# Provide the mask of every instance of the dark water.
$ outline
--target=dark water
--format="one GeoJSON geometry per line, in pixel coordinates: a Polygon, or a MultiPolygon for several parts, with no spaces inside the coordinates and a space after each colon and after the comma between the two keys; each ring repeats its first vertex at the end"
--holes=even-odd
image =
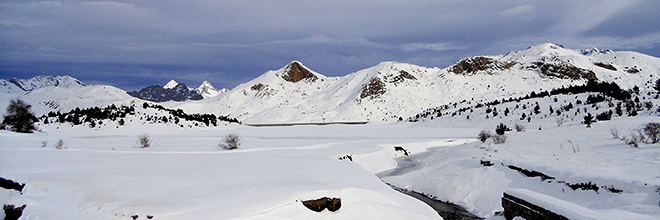
{"type": "Polygon", "coordinates": [[[435,210],[443,219],[448,220],[481,220],[483,219],[471,213],[464,208],[458,205],[452,203],[440,201],[429,197],[421,193],[409,190],[402,189],[391,185],[390,186],[394,189],[400,192],[415,198],[427,204],[435,210]]]}
{"type": "MultiPolygon", "coordinates": [[[[445,220],[474,220],[483,219],[469,212],[464,208],[458,205],[452,203],[440,201],[426,195],[410,190],[403,189],[389,184],[392,188],[400,192],[415,198],[429,205],[445,220]]],[[[425,164],[422,162],[424,158],[428,157],[436,153],[436,150],[429,150],[429,151],[400,158],[397,158],[397,167],[391,170],[389,170],[376,174],[380,178],[391,176],[398,176],[417,170],[424,168],[425,164]]]]}

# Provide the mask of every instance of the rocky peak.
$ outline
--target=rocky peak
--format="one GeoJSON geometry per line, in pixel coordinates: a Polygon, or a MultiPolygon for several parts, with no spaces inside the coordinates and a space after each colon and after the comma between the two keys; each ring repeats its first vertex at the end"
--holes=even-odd
{"type": "Polygon", "coordinates": [[[309,70],[302,65],[302,64],[297,61],[293,61],[286,66],[285,69],[284,75],[281,77],[286,81],[295,83],[305,79],[308,79],[312,81],[312,82],[319,78],[315,75],[309,70]]]}

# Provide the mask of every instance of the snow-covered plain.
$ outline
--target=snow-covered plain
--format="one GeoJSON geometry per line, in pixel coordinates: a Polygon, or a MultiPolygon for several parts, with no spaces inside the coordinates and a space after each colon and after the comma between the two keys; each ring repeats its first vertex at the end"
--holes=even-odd
{"type": "Polygon", "coordinates": [[[346,125],[271,127],[251,127],[232,124],[218,128],[180,128],[176,126],[131,124],[118,128],[110,126],[99,129],[91,129],[87,127],[49,124],[40,126],[42,133],[24,134],[0,131],[0,176],[26,184],[22,195],[17,192],[2,189],[0,200],[6,204],[27,204],[23,219],[129,219],[133,214],[142,219],[149,215],[157,219],[440,219],[438,215],[425,204],[393,190],[378,179],[373,173],[395,167],[393,145],[402,143],[437,142],[444,139],[471,138],[476,132],[470,129],[416,128],[406,125],[346,125]],[[324,196],[342,198],[342,208],[334,213],[326,210],[318,213],[306,209],[299,201],[319,198],[324,196]],[[231,151],[220,150],[217,146],[221,137],[230,133],[239,134],[244,140],[240,149],[231,151]],[[149,133],[153,140],[152,146],[145,149],[136,147],[137,134],[149,133]],[[341,161],[338,157],[353,153],[355,162],[341,161]],[[65,149],[55,150],[57,139],[63,139],[65,149]],[[369,172],[359,164],[375,169],[369,172]]]}

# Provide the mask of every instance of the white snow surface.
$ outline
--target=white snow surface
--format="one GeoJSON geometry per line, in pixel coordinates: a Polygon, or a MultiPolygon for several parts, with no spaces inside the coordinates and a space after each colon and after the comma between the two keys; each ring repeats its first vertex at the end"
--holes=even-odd
{"type": "Polygon", "coordinates": [[[171,89],[175,88],[178,84],[178,82],[177,82],[173,79],[171,80],[166,84],[162,87],[165,89],[171,89]]]}
{"type": "Polygon", "coordinates": [[[381,144],[429,140],[436,140],[436,133],[455,134],[447,129],[417,129],[406,126],[386,125],[264,127],[260,128],[232,125],[215,128],[180,128],[174,125],[145,125],[128,122],[124,127],[107,126],[99,129],[52,124],[40,125],[43,133],[25,134],[0,131],[0,177],[27,184],[22,193],[0,189],[0,202],[7,204],[27,204],[23,219],[130,219],[133,214],[142,219],[149,215],[157,219],[441,219],[429,206],[415,199],[394,191],[357,163],[338,160],[341,155],[354,154],[357,160],[375,152],[385,152],[378,161],[363,160],[362,164],[377,163],[388,160],[393,161],[393,151],[386,151],[381,144]],[[318,213],[308,210],[300,201],[321,197],[336,197],[342,200],[341,209],[335,212],[325,211],[318,213]],[[238,133],[244,142],[238,150],[226,151],[217,147],[221,137],[230,133],[238,133]],[[136,148],[136,134],[149,133],[154,142],[150,148],[136,148]],[[61,138],[66,149],[56,150],[53,145],[61,138]]]}
{"type": "Polygon", "coordinates": [[[230,91],[227,89],[222,88],[224,89],[217,90],[210,82],[206,81],[205,81],[196,89],[195,89],[197,93],[201,94],[205,99],[207,98],[214,97],[218,95],[230,91]]]}

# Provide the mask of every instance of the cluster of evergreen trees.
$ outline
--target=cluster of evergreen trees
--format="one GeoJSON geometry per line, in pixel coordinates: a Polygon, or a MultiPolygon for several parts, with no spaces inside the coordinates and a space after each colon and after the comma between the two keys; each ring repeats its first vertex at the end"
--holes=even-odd
{"type": "MultiPolygon", "coordinates": [[[[65,113],[51,111],[47,114],[40,117],[44,124],[53,123],[70,123],[73,125],[78,125],[87,124],[91,127],[95,127],[102,124],[104,120],[118,121],[116,122],[120,125],[124,125],[126,116],[129,115],[135,115],[136,111],[134,106],[120,106],[118,107],[113,104],[105,108],[94,107],[83,109],[77,108],[65,113]]],[[[180,109],[175,110],[166,108],[160,105],[151,105],[147,103],[143,103],[143,109],[151,108],[160,110],[169,113],[169,117],[164,116],[160,117],[156,116],[148,116],[143,120],[161,123],[166,123],[171,122],[175,124],[179,124],[180,120],[192,121],[197,125],[200,123],[209,126],[217,126],[218,120],[237,123],[241,123],[237,119],[224,116],[217,117],[213,114],[188,114],[180,109]]]]}
{"type": "Polygon", "coordinates": [[[165,111],[174,116],[175,122],[176,124],[179,118],[184,119],[188,121],[194,121],[198,122],[203,123],[207,126],[214,125],[212,126],[217,126],[217,121],[224,121],[232,123],[241,123],[235,118],[230,118],[226,116],[217,116],[217,117],[213,114],[189,114],[185,113],[182,109],[169,109],[164,107],[160,105],[155,104],[151,105],[145,102],[142,107],[146,109],[148,108],[152,108],[160,110],[165,111]]]}
{"type": "MultiPolygon", "coordinates": [[[[632,103],[631,96],[632,98],[631,91],[622,90],[615,82],[599,82],[591,80],[585,84],[559,88],[548,91],[537,92],[533,91],[523,97],[505,99],[492,101],[483,103],[477,103],[474,108],[488,107],[487,114],[491,112],[490,107],[504,103],[511,102],[519,102],[522,100],[545,97],[550,95],[571,94],[577,94],[591,92],[601,93],[595,96],[589,96],[586,103],[591,104],[605,101],[607,96],[627,103],[632,103]]],[[[423,118],[441,117],[443,115],[442,111],[450,108],[450,105],[445,105],[435,108],[429,109],[407,120],[413,122],[423,118]]],[[[470,107],[464,107],[453,113],[452,116],[470,110],[471,112],[473,107],[469,106],[470,107]]],[[[631,107],[629,111],[629,115],[635,116],[634,108],[631,107]]],[[[539,110],[537,105],[533,111],[538,115],[539,110]]],[[[639,90],[636,86],[632,91],[632,92],[639,90]]],[[[569,110],[574,106],[569,106],[565,111],[569,110]]],[[[456,107],[456,103],[453,103],[454,107],[456,107]]],[[[658,83],[660,86],[660,79],[658,83]]],[[[494,116],[498,115],[496,112],[494,116]]]]}
{"type": "Polygon", "coordinates": [[[89,123],[90,127],[96,127],[97,124],[103,124],[102,120],[108,119],[112,121],[118,121],[119,125],[124,125],[124,118],[128,115],[135,115],[135,108],[132,106],[123,106],[117,107],[113,104],[105,108],[94,107],[83,109],[77,108],[65,113],[51,111],[47,114],[40,117],[44,124],[53,123],[70,123],[74,125],[80,125],[85,123],[89,123]]]}

